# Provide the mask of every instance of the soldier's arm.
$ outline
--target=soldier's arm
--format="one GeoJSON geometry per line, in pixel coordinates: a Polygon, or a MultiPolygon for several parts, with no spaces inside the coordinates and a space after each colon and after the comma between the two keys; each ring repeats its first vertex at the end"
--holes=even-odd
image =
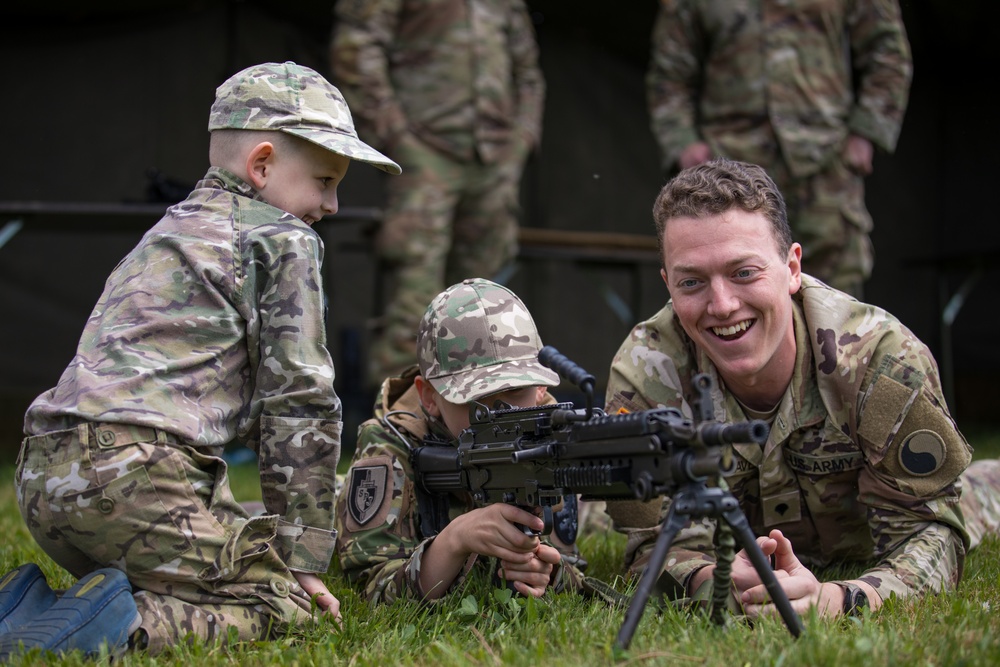
{"type": "Polygon", "coordinates": [[[859,477],[859,499],[869,507],[869,523],[878,563],[859,578],[873,586],[884,600],[891,592],[901,597],[954,588],[960,578],[969,541],[958,502],[960,494],[958,478],[971,459],[971,449],[945,407],[933,358],[920,341],[870,367],[876,370],[864,389],[858,435],[867,462],[859,477]]]}
{"type": "MultiPolygon", "coordinates": [[[[606,412],[613,415],[621,411],[633,412],[658,407],[676,407],[690,415],[691,411],[685,402],[675,361],[683,356],[676,351],[659,345],[668,337],[659,329],[664,321],[671,322],[670,313],[664,310],[654,320],[635,327],[614,358],[610,371],[607,391],[606,412]]],[[[662,497],[647,502],[633,501],[607,501],[606,508],[616,530],[626,535],[625,566],[632,572],[638,573],[644,570],[659,534],[659,526],[669,507],[662,497]]],[[[714,529],[707,520],[698,520],[679,531],[672,544],[666,563],[665,572],[673,582],[675,589],[672,594],[679,597],[687,594],[694,574],[714,562],[712,540],[714,529]]]]}
{"type": "Polygon", "coordinates": [[[540,145],[545,91],[545,83],[538,60],[539,52],[534,29],[527,10],[522,1],[514,2],[511,11],[511,25],[509,43],[511,53],[512,71],[517,97],[517,122],[513,125],[527,137],[529,150],[540,145]]]}
{"type": "Polygon", "coordinates": [[[335,25],[330,47],[330,61],[333,81],[344,95],[352,112],[359,134],[376,148],[384,152],[389,151],[407,129],[408,121],[393,89],[389,69],[389,54],[395,37],[398,18],[401,11],[401,0],[341,0],[335,4],[335,25]]]}
{"type": "Polygon", "coordinates": [[[912,56],[897,0],[888,0],[883,2],[854,2],[854,11],[846,19],[851,51],[851,65],[855,75],[855,97],[848,122],[850,132],[865,138],[889,153],[895,149],[907,104],[913,71],[912,56]]]}
{"type": "Polygon", "coordinates": [[[700,60],[704,48],[700,28],[694,18],[695,9],[687,2],[661,2],[652,33],[650,61],[646,79],[647,99],[653,133],[661,149],[665,169],[678,163],[682,152],[688,146],[702,141],[696,122],[703,64],[700,60]]]}

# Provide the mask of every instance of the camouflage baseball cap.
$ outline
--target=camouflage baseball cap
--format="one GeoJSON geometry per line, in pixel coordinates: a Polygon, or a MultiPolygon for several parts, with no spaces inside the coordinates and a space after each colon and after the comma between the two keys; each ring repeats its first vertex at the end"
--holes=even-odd
{"type": "Polygon", "coordinates": [[[437,296],[426,310],[421,322],[417,339],[420,373],[448,402],[462,404],[505,390],[538,385],[554,386],[560,383],[558,375],[537,361],[541,342],[532,317],[521,300],[507,288],[484,279],[470,279],[452,286],[437,296]]]}
{"type": "Polygon", "coordinates": [[[247,68],[232,76],[217,88],[215,101],[211,109],[208,130],[233,129],[281,131],[301,137],[338,154],[371,164],[391,174],[398,174],[402,171],[397,164],[359,139],[348,105],[339,90],[313,69],[289,61],[284,63],[265,63],[247,68]]]}

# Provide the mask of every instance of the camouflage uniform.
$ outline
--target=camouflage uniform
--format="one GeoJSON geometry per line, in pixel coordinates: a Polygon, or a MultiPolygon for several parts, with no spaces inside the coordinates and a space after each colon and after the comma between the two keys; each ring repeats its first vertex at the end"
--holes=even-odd
{"type": "MultiPolygon", "coordinates": [[[[310,617],[311,602],[290,570],[323,574],[329,566],[335,542],[332,508],[341,434],[341,403],[334,390],[334,368],[325,344],[325,307],[321,272],[323,245],[318,235],[301,220],[266,203],[254,188],[227,170],[212,167],[186,200],[172,207],[112,273],[82,335],[77,352],[56,387],[37,397],[25,416],[25,438],[16,473],[18,501],[28,528],[42,549],[76,577],[109,565],[124,570],[132,584],[151,652],[192,634],[209,639],[234,628],[241,639],[261,639],[274,630],[310,617]],[[231,495],[222,454],[225,445],[237,438],[257,452],[265,515],[251,518],[231,495]]],[[[391,171],[399,167],[357,140],[340,94],[313,71],[289,63],[246,70],[220,86],[208,129],[239,128],[283,130],[391,171]]]]}
{"type": "MultiPolygon", "coordinates": [[[[810,568],[848,561],[873,563],[860,579],[872,585],[884,598],[950,589],[959,582],[966,553],[988,531],[996,531],[1000,517],[1000,461],[978,461],[963,475],[972,453],[944,405],[936,364],[929,350],[897,320],[880,309],[856,301],[804,274],[801,289],[793,298],[797,355],[792,381],[779,406],[766,445],[734,445],[735,469],[725,478],[758,536],[778,527],[790,539],[798,557],[810,568]]],[[[715,417],[723,421],[746,420],[743,408],[725,389],[710,359],[692,346],[668,304],[655,317],[635,327],[613,360],[608,390],[608,412],[674,405],[691,415],[691,378],[704,371],[715,379],[715,417]]],[[[676,537],[666,563],[664,588],[685,587],[694,571],[714,561],[710,521],[691,522],[676,537]]],[[[662,505],[609,504],[609,512],[629,538],[626,559],[632,570],[642,570],[658,532],[656,525],[670,505],[668,500],[662,505]]]]}
{"type": "MultiPolygon", "coordinates": [[[[410,459],[411,449],[421,444],[424,437],[431,433],[442,441],[457,443],[440,420],[432,418],[423,412],[413,380],[418,371],[414,366],[400,377],[386,379],[377,397],[374,417],[360,426],[357,448],[342,491],[337,497],[335,527],[339,536],[337,549],[342,567],[350,582],[359,588],[367,600],[390,603],[400,598],[422,600],[425,596],[419,585],[420,565],[423,554],[433,539],[422,532],[420,510],[410,459]]],[[[470,494],[449,494],[447,501],[448,521],[477,507],[470,494]]],[[[496,564],[473,554],[467,562],[461,574],[450,586],[449,592],[460,589],[473,567],[495,570],[496,564]]],[[[565,576],[583,578],[576,572],[567,572],[565,576]]],[[[556,402],[547,393],[545,403],[556,402]]]]}
{"type": "Polygon", "coordinates": [[[662,0],[652,39],[653,45],[647,84],[652,127],[663,153],[665,168],[673,169],[684,147],[699,141],[708,142],[713,154],[764,166],[785,197],[794,237],[802,244],[804,271],[859,297],[862,284],[871,274],[873,254],[869,236],[873,223],[865,205],[863,177],[848,168],[841,156],[848,134],[857,134],[888,152],[894,150],[905,111],[912,72],[910,52],[897,0],[815,0],[811,1],[743,0],[733,3],[712,3],[701,0],[662,0]]]}
{"type": "Polygon", "coordinates": [[[404,175],[387,184],[387,211],[376,242],[377,254],[390,275],[390,296],[378,326],[370,355],[369,378],[374,385],[415,363],[414,334],[425,307],[446,286],[468,277],[491,277],[516,254],[520,180],[526,158],[540,140],[544,87],[532,24],[522,0],[338,0],[331,54],[333,75],[357,113],[359,131],[369,142],[394,156],[403,167],[404,175]]]}
{"type": "MultiPolygon", "coordinates": [[[[342,491],[336,501],[336,527],[340,537],[337,548],[343,570],[351,582],[364,590],[366,599],[390,603],[400,598],[424,600],[425,596],[419,585],[421,558],[441,526],[426,526],[414,479],[409,453],[429,435],[444,443],[458,444],[443,421],[428,414],[423,408],[414,381],[419,372],[448,402],[461,405],[513,388],[559,384],[557,375],[537,362],[540,343],[532,318],[521,301],[505,288],[485,280],[467,280],[438,295],[425,312],[418,335],[420,363],[399,377],[386,379],[377,398],[373,417],[360,427],[357,450],[342,491]]],[[[447,521],[476,508],[470,494],[450,494],[446,500],[447,521]]],[[[556,588],[578,585],[583,576],[572,568],[559,566],[556,588]]],[[[448,591],[459,588],[474,566],[485,561],[473,554],[448,591]]],[[[542,403],[552,403],[556,400],[547,392],[542,403]]],[[[479,566],[495,572],[495,562],[479,566]]]]}

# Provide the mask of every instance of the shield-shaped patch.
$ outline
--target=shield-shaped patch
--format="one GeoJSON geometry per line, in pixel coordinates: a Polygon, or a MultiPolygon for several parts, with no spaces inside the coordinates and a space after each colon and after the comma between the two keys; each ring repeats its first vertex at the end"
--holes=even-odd
{"type": "Polygon", "coordinates": [[[352,518],[356,521],[359,526],[363,526],[377,514],[385,498],[388,468],[384,465],[356,467],[352,468],[348,500],[348,508],[352,518]]]}

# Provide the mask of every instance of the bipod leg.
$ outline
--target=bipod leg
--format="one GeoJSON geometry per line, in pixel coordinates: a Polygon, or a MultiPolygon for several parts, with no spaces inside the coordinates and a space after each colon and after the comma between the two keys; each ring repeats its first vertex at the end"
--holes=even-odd
{"type": "Polygon", "coordinates": [[[635,631],[643,613],[654,584],[660,575],[669,549],[674,538],[681,528],[686,524],[688,517],[676,511],[676,497],[661,527],[660,533],[655,544],[649,560],[626,612],[625,619],[616,639],[616,647],[623,650],[628,648],[635,631]]]}
{"type": "Polygon", "coordinates": [[[727,522],[716,519],[716,527],[714,537],[714,542],[716,549],[716,565],[713,575],[713,589],[711,600],[710,618],[718,625],[724,625],[729,614],[727,604],[732,583],[732,564],[735,557],[735,541],[733,537],[732,529],[727,522]]]}
{"type": "Polygon", "coordinates": [[[803,630],[801,620],[792,607],[786,594],[779,584],[768,559],[763,553],[745,516],[739,508],[734,497],[733,506],[724,511],[723,517],[728,525],[732,528],[749,557],[792,636],[799,637],[803,630]]]}

